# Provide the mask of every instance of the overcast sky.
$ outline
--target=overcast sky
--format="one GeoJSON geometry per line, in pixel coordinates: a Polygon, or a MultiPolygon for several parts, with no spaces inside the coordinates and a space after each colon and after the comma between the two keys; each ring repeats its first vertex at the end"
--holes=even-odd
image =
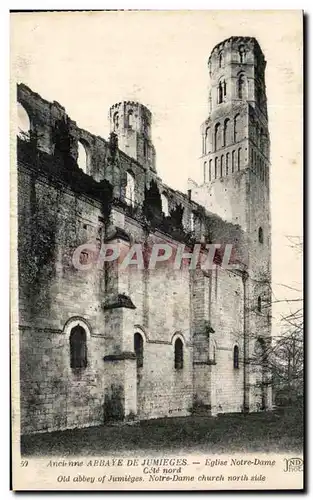
{"type": "Polygon", "coordinates": [[[271,148],[272,241],[273,245],[273,281],[275,294],[280,298],[295,295],[277,283],[293,284],[301,282],[301,257],[290,248],[286,235],[302,236],[302,22],[301,11],[161,11],[156,12],[32,13],[11,14],[11,73],[13,85],[16,81],[24,83],[49,101],[56,100],[65,107],[69,115],[79,126],[105,138],[109,135],[108,109],[114,103],[124,99],[138,100],[150,109],[153,115],[152,135],[157,154],[157,170],[161,178],[172,187],[186,191],[188,177],[200,181],[202,172],[199,159],[201,152],[200,124],[208,117],[207,96],[209,83],[207,61],[213,47],[225,38],[235,35],[256,36],[267,61],[266,80],[271,148]]]}

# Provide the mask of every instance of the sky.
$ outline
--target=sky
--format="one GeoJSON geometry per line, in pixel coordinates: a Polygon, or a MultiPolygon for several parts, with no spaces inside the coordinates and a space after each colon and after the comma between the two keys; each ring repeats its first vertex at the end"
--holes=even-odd
{"type": "MultiPolygon", "coordinates": [[[[267,60],[266,84],[271,145],[271,189],[273,289],[276,299],[297,298],[301,292],[294,292],[282,284],[302,290],[302,256],[292,248],[288,236],[302,237],[302,83],[302,13],[298,11],[194,11],[27,13],[11,14],[11,83],[14,90],[16,82],[22,82],[49,101],[57,101],[66,108],[68,114],[79,126],[105,138],[109,135],[108,111],[111,105],[122,100],[136,100],[146,105],[153,114],[152,135],[157,155],[157,171],[162,180],[172,187],[186,192],[188,177],[200,182],[202,170],[199,159],[201,152],[200,124],[208,117],[208,91],[209,79],[207,61],[214,46],[225,38],[238,35],[256,37],[267,60]]],[[[279,303],[273,309],[276,318],[285,313],[291,304],[279,303]]]]}

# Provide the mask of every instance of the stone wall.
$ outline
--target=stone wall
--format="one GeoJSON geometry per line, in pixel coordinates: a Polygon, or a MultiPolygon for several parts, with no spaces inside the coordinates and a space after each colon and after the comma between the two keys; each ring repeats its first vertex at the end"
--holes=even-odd
{"type": "MultiPolygon", "coordinates": [[[[78,269],[73,264],[73,254],[80,245],[91,244],[97,250],[109,239],[127,248],[134,243],[151,246],[155,243],[169,243],[175,250],[185,237],[190,250],[193,242],[235,244],[235,258],[245,263],[246,253],[242,229],[207,211],[188,195],[175,191],[163,184],[154,171],[150,171],[118,149],[113,160],[110,143],[79,128],[70,119],[70,127],[74,140],[72,148],[72,172],[66,172],[55,154],[52,131],[54,122],[67,114],[59,103],[49,103],[21,84],[18,88],[18,98],[30,116],[31,130],[39,133],[37,147],[30,155],[18,155],[19,303],[21,406],[22,433],[97,425],[112,420],[188,415],[199,402],[213,413],[242,410],[243,396],[243,367],[233,368],[233,347],[238,345],[242,361],[243,309],[243,288],[240,274],[218,268],[212,272],[190,271],[186,266],[177,271],[169,264],[149,270],[131,266],[123,271],[114,265],[98,266],[92,261],[89,269],[78,269]],[[170,209],[180,205],[184,208],[180,230],[160,223],[160,214],[151,225],[141,217],[145,189],[153,178],[161,191],[167,195],[170,209]],[[80,325],[87,333],[87,368],[74,370],[70,365],[70,335],[75,325],[80,325]],[[124,202],[126,175],[130,168],[136,179],[135,206],[127,207],[124,202]],[[143,366],[138,368],[134,347],[134,333],[140,333],[143,341],[143,366]],[[79,140],[87,150],[87,169],[84,174],[76,163],[79,140]],[[104,208],[107,201],[104,180],[113,184],[113,201],[110,217],[104,208]],[[175,343],[178,338],[183,343],[183,367],[175,368],[175,343]],[[195,217],[194,228],[190,225],[192,213],[195,217]],[[71,181],[73,175],[79,184],[71,181]]],[[[20,151],[25,145],[19,143],[20,151]]]]}

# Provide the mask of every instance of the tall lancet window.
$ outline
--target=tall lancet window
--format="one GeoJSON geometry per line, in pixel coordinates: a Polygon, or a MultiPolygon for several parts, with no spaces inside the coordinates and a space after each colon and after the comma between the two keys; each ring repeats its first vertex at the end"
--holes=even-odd
{"type": "Polygon", "coordinates": [[[174,364],[175,370],[179,370],[183,369],[184,360],[183,359],[183,344],[180,338],[177,338],[174,345],[174,364]]]}
{"type": "Polygon", "coordinates": [[[86,333],[84,329],[80,325],[76,325],[71,331],[70,338],[70,364],[71,368],[77,369],[81,369],[86,368],[87,364],[87,352],[86,333]]]}
{"type": "Polygon", "coordinates": [[[237,114],[234,119],[234,141],[235,143],[239,141],[239,122],[240,116],[241,115],[237,114]]]}
{"type": "Polygon", "coordinates": [[[210,131],[210,127],[208,127],[205,132],[205,140],[204,153],[206,154],[211,152],[211,147],[210,131]]]}
{"type": "Polygon", "coordinates": [[[241,64],[245,63],[246,59],[246,53],[245,48],[242,44],[239,48],[239,59],[241,64]]]}
{"type": "Polygon", "coordinates": [[[241,166],[242,161],[241,154],[241,148],[239,148],[238,151],[238,161],[237,165],[238,167],[238,171],[240,170],[242,165],[241,166]]]}
{"type": "Polygon", "coordinates": [[[214,134],[214,143],[215,151],[219,149],[220,149],[221,145],[221,127],[220,123],[218,123],[215,125],[214,134]]]}
{"type": "Polygon", "coordinates": [[[239,349],[237,345],[235,345],[233,351],[233,368],[235,369],[239,369],[239,349]]]}
{"type": "Polygon", "coordinates": [[[223,101],[223,87],[222,82],[219,82],[218,89],[218,104],[222,103],[223,101]]]}
{"type": "Polygon", "coordinates": [[[119,116],[118,112],[115,112],[113,116],[113,131],[116,132],[117,132],[117,131],[119,127],[119,116]]]}
{"type": "Polygon", "coordinates": [[[229,167],[230,157],[230,153],[227,153],[226,156],[226,175],[230,174],[229,173],[229,167]]]}
{"type": "Polygon", "coordinates": [[[238,82],[238,98],[241,99],[241,100],[245,98],[245,78],[243,74],[242,73],[239,77],[238,82]]]}
{"type": "Polygon", "coordinates": [[[222,68],[224,65],[224,56],[222,51],[219,55],[219,68],[222,68]]]}
{"type": "Polygon", "coordinates": [[[214,172],[214,176],[215,180],[217,178],[218,164],[218,159],[216,156],[215,161],[214,172]]]}
{"type": "Polygon", "coordinates": [[[220,165],[220,177],[222,177],[224,172],[224,155],[221,156],[220,165]]]}
{"type": "Polygon", "coordinates": [[[131,110],[129,110],[127,117],[127,127],[132,129],[134,124],[134,120],[133,111],[131,110]]]}
{"type": "Polygon", "coordinates": [[[230,128],[229,125],[230,120],[228,118],[224,120],[223,138],[223,146],[226,146],[230,144],[229,129],[230,128]]]}
{"type": "Polygon", "coordinates": [[[134,335],[134,350],[136,355],[137,367],[137,368],[141,368],[143,367],[144,357],[144,348],[143,339],[140,333],[136,332],[134,335]]]}
{"type": "Polygon", "coordinates": [[[232,174],[235,170],[235,151],[232,151],[232,174]]]}

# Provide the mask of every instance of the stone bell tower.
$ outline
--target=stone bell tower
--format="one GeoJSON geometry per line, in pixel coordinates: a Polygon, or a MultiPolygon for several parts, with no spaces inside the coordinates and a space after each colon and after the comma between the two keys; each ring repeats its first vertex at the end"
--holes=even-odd
{"type": "MultiPolygon", "coordinates": [[[[232,37],[217,45],[213,50],[208,63],[211,82],[208,99],[209,105],[209,115],[202,126],[202,157],[203,179],[204,183],[218,183],[223,179],[244,170],[250,169],[258,179],[258,183],[263,185],[265,189],[269,187],[269,140],[266,93],[265,88],[265,71],[266,63],[258,42],[254,38],[242,37],[232,37]]],[[[240,215],[231,205],[224,202],[222,208],[219,200],[214,200],[214,211],[229,221],[245,226],[247,221],[244,214],[240,215]]],[[[227,196],[223,195],[224,201],[227,196]]]]}
{"type": "Polygon", "coordinates": [[[137,102],[131,101],[122,101],[111,106],[110,111],[110,124],[111,132],[115,132],[118,137],[118,148],[136,160],[141,164],[155,172],[155,149],[152,142],[151,135],[151,128],[152,116],[150,111],[143,105],[137,102]]]}
{"type": "Polygon", "coordinates": [[[212,51],[208,63],[210,82],[208,101],[208,117],[201,126],[202,140],[201,169],[203,173],[203,183],[192,188],[192,199],[204,205],[209,211],[217,214],[226,221],[240,225],[245,234],[245,245],[247,257],[246,265],[248,277],[246,284],[245,323],[245,333],[248,344],[245,363],[248,374],[245,390],[249,393],[245,400],[245,406],[252,410],[258,406],[269,408],[271,404],[271,391],[266,381],[270,376],[263,370],[260,376],[264,383],[257,386],[257,377],[248,365],[254,354],[256,340],[260,338],[268,342],[271,334],[271,234],[270,211],[270,147],[265,79],[266,62],[259,44],[255,38],[234,36],[216,45],[212,51]]]}

